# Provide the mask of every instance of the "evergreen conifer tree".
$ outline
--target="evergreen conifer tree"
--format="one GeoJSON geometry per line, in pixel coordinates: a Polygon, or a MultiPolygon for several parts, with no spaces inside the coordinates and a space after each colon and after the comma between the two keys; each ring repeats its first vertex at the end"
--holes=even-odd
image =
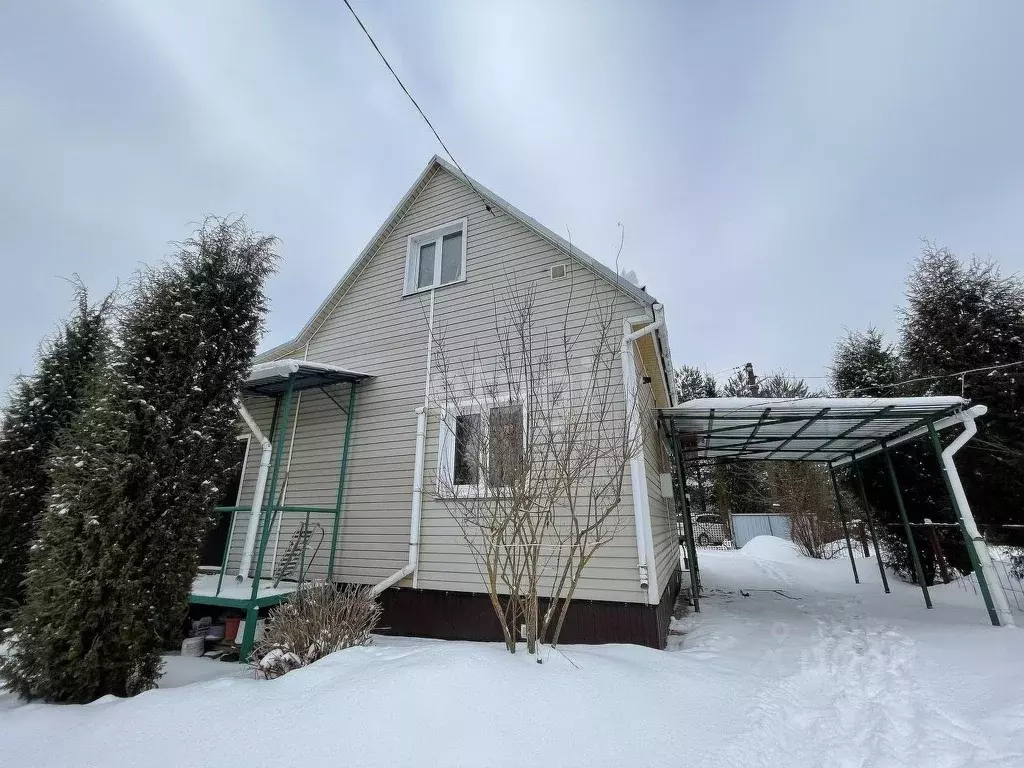
{"type": "Polygon", "coordinates": [[[895,386],[900,382],[912,377],[906,374],[906,367],[897,350],[885,341],[883,333],[870,325],[866,330],[849,332],[835,347],[830,374],[830,382],[837,396],[864,397],[892,397],[912,394],[905,385],[895,386]]]}
{"type": "Polygon", "coordinates": [[[84,703],[107,694],[128,696],[153,687],[160,673],[159,649],[167,634],[184,617],[203,535],[209,525],[220,479],[231,470],[235,413],[232,403],[256,351],[265,312],[264,282],[275,266],[274,239],[253,234],[239,221],[209,220],[165,267],[144,271],[138,278],[110,362],[95,380],[85,408],[59,443],[51,466],[53,493],[43,517],[41,542],[32,554],[26,603],[16,617],[13,651],[0,669],[0,674],[21,697],[84,703]]]}
{"type": "Polygon", "coordinates": [[[41,347],[35,375],[16,380],[0,424],[0,626],[5,626],[24,596],[24,581],[29,549],[51,487],[45,465],[58,436],[67,427],[80,409],[88,386],[102,362],[108,340],[108,316],[112,301],[109,297],[95,307],[89,305],[87,293],[82,283],[75,283],[75,311],[41,347]]]}
{"type": "MultiPolygon", "coordinates": [[[[921,383],[901,384],[915,375],[895,347],[886,341],[881,331],[870,326],[866,331],[849,332],[835,347],[830,375],[831,384],[837,393],[845,393],[851,397],[892,397],[922,395],[925,391],[921,383]]],[[[874,518],[875,527],[886,565],[905,577],[913,578],[912,561],[884,457],[877,454],[858,463],[866,497],[874,518]]],[[[920,523],[926,518],[947,522],[946,517],[939,517],[944,490],[930,442],[918,440],[893,448],[891,454],[909,520],[920,523]]],[[[925,531],[916,528],[914,536],[927,582],[932,583],[936,571],[935,554],[925,531]]],[[[952,529],[938,529],[944,555],[959,565],[959,554],[968,562],[957,532],[952,529]]],[[[839,472],[853,498],[861,505],[860,491],[850,468],[839,472]]]]}
{"type": "Polygon", "coordinates": [[[674,378],[676,391],[676,398],[679,403],[695,399],[717,397],[717,384],[714,377],[693,366],[683,365],[676,369],[674,378]]]}
{"type": "MultiPolygon", "coordinates": [[[[907,281],[907,306],[902,313],[903,352],[910,366],[921,375],[954,374],[961,371],[1024,361],[1024,282],[1018,276],[1004,277],[995,263],[974,258],[963,263],[948,249],[927,244],[907,281]]],[[[960,376],[947,376],[927,383],[926,394],[962,395],[988,407],[990,413],[979,422],[979,435],[957,456],[962,478],[979,524],[1001,525],[1024,523],[1018,500],[1024,491],[1024,478],[1019,471],[1024,452],[1024,366],[1014,365],[1005,368],[960,376]]]]}
{"type": "MultiPolygon", "coordinates": [[[[851,334],[837,345],[832,368],[832,385],[838,390],[858,389],[857,396],[962,395],[989,407],[989,415],[979,422],[979,435],[959,453],[956,461],[976,518],[982,526],[1023,522],[1016,500],[1024,490],[1021,470],[1024,466],[1023,366],[956,376],[961,371],[1024,360],[1024,284],[1016,277],[1003,277],[995,263],[973,259],[964,264],[949,249],[926,244],[907,279],[907,304],[901,311],[901,349],[886,345],[878,331],[851,334]],[[909,379],[923,379],[896,387],[891,384],[909,379]]],[[[931,445],[926,441],[916,441],[893,448],[892,455],[910,522],[955,520],[931,445]]],[[[902,574],[911,574],[909,551],[900,525],[883,456],[875,455],[860,464],[868,500],[877,513],[889,564],[902,574]]],[[[935,531],[946,560],[965,573],[971,564],[957,529],[941,528],[935,531]]],[[[934,580],[935,554],[923,530],[915,529],[915,540],[928,581],[934,580]]]]}

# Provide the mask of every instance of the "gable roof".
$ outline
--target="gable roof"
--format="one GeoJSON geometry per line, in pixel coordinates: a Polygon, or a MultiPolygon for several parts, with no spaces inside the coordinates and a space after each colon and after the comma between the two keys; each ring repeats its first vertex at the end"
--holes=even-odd
{"type": "Polygon", "coordinates": [[[616,272],[590,256],[459,170],[441,157],[434,155],[411,187],[296,337],[256,356],[256,363],[267,360],[305,345],[326,320],[364,268],[388,238],[436,172],[442,169],[477,191],[490,207],[499,209],[595,274],[609,281],[642,305],[647,306],[657,303],[655,298],[639,287],[619,276],[616,272]]]}

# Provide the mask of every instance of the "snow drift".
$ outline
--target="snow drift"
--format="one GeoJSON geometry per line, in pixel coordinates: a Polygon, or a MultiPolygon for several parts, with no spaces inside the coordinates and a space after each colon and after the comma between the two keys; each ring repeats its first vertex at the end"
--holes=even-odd
{"type": "Polygon", "coordinates": [[[108,698],[87,706],[24,705],[0,694],[0,736],[5,766],[196,766],[219,762],[240,766],[496,766],[552,765],[569,766],[906,766],[941,765],[947,768],[1019,766],[1024,738],[1024,670],[1017,630],[991,628],[977,596],[950,586],[934,589],[935,610],[925,611],[916,587],[894,581],[892,595],[883,595],[871,562],[862,562],[862,585],[853,585],[845,560],[817,561],[794,555],[787,541],[754,539],[743,551],[701,553],[706,594],[701,613],[676,622],[668,653],[634,646],[572,646],[542,652],[542,665],[525,654],[509,655],[502,645],[378,637],[373,646],[342,651],[274,681],[255,681],[237,666],[201,659],[173,659],[161,688],[130,699],[108,698]]]}

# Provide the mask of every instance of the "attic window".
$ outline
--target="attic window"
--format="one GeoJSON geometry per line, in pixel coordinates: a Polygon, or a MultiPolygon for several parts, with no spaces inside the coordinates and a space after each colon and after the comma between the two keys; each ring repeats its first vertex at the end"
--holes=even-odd
{"type": "Polygon", "coordinates": [[[461,219],[421,233],[413,235],[408,238],[404,294],[407,295],[436,288],[442,286],[464,281],[466,270],[466,237],[467,219],[461,219]]]}

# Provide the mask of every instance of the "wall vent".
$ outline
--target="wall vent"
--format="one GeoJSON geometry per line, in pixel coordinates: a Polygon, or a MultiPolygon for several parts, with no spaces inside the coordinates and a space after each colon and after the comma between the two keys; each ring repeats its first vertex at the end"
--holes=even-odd
{"type": "Polygon", "coordinates": [[[567,268],[566,264],[558,264],[550,266],[550,279],[563,279],[567,273],[567,268]]]}

